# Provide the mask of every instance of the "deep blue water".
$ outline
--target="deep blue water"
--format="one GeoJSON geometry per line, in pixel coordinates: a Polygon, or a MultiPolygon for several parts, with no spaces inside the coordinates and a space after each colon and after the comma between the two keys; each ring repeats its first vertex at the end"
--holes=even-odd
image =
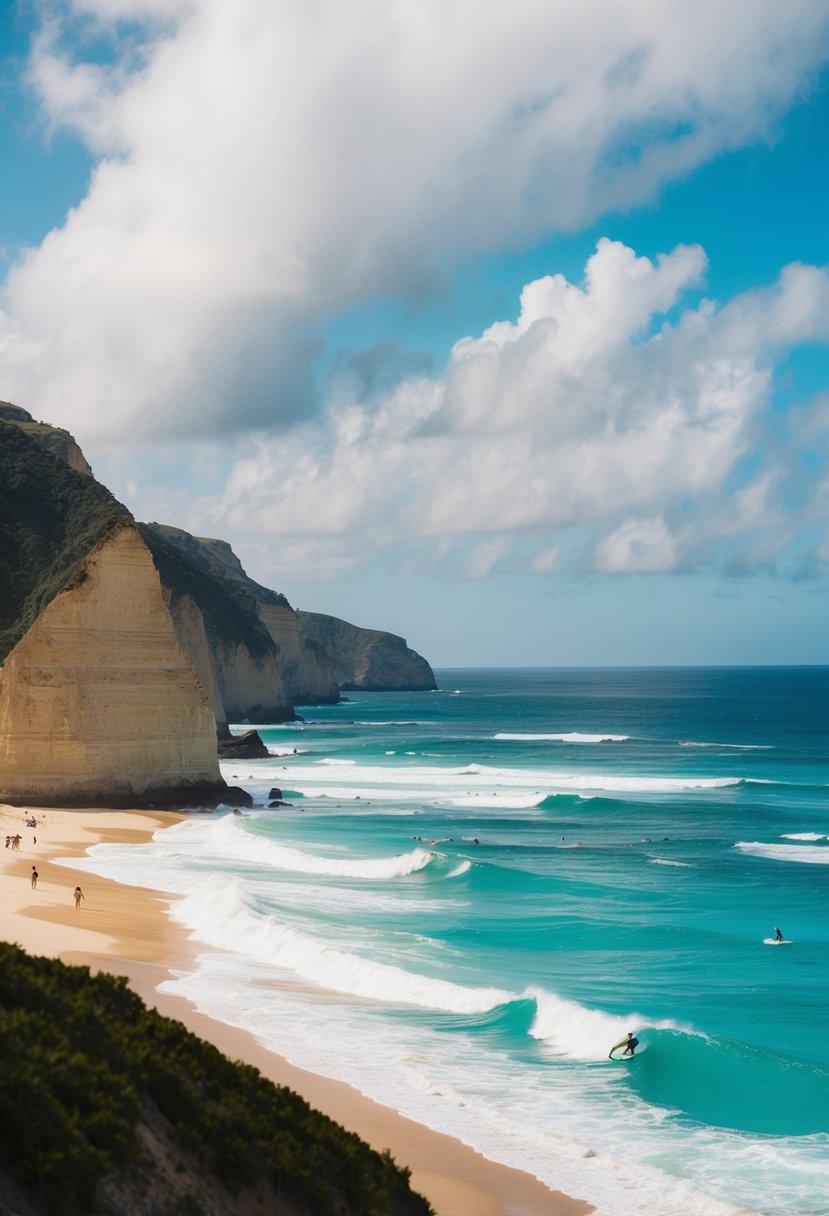
{"type": "Polygon", "coordinates": [[[437,693],[355,694],[338,706],[306,709],[306,723],[261,730],[273,758],[225,765],[225,776],[253,792],[259,807],[248,817],[219,812],[165,831],[148,847],[101,846],[90,863],[100,871],[185,895],[173,912],[215,949],[173,986],[215,1015],[247,1026],[294,1061],[350,1081],[364,1091],[594,1204],[607,1214],[733,1212],[737,1206],[774,1216],[819,1216],[829,1204],[829,667],[747,669],[445,670],[437,693]],[[607,1061],[608,1048],[629,1029],[642,1043],[629,1064],[607,1061]],[[264,805],[274,784],[292,806],[269,810],[264,805]],[[776,925],[788,942],[771,946],[776,925]]]}

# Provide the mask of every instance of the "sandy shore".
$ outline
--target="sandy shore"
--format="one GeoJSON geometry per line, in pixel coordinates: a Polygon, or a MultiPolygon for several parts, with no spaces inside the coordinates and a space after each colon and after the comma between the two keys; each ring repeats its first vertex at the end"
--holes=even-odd
{"type": "Polygon", "coordinates": [[[104,880],[53,862],[81,856],[97,842],[146,842],[157,828],[177,822],[182,817],[171,813],[22,809],[0,805],[0,836],[20,834],[20,849],[0,848],[0,911],[4,938],[30,951],[126,976],[146,1003],[177,1019],[231,1057],[254,1065],[265,1075],[301,1094],[309,1103],[359,1135],[379,1151],[389,1149],[396,1161],[412,1169],[412,1187],[427,1197],[439,1216],[583,1216],[593,1210],[590,1205],[550,1190],[529,1174],[493,1163],[459,1141],[403,1117],[344,1084],[301,1070],[261,1046],[251,1035],[199,1014],[188,1001],[155,992],[170,970],[186,971],[195,949],[183,930],[172,922],[166,912],[170,897],[104,880]],[[76,884],[81,886],[85,899],[76,910],[73,894],[76,884]],[[32,867],[37,867],[37,888],[31,888],[32,867]],[[33,816],[38,820],[36,829],[24,825],[33,816]]]}

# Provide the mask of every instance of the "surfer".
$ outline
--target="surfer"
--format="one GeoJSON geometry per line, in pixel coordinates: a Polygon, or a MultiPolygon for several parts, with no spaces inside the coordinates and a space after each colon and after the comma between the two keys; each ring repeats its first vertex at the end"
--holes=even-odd
{"type": "Polygon", "coordinates": [[[779,942],[783,941],[783,935],[780,927],[775,927],[775,940],[779,942]]]}
{"type": "Polygon", "coordinates": [[[635,1053],[635,1049],[639,1044],[639,1040],[635,1038],[632,1032],[628,1032],[626,1038],[614,1045],[609,1054],[609,1058],[613,1058],[613,1052],[621,1047],[625,1049],[620,1053],[624,1057],[632,1057],[635,1053]]]}

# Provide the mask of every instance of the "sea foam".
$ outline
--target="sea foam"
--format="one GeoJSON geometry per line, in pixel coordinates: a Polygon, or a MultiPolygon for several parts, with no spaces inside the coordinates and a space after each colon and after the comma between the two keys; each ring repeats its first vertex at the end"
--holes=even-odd
{"type": "Polygon", "coordinates": [[[512,741],[555,741],[560,742],[594,744],[610,742],[624,742],[630,740],[630,736],[610,733],[594,734],[577,732],[561,733],[517,733],[499,732],[492,737],[497,740],[512,741]]]}
{"type": "Polygon", "coordinates": [[[803,844],[799,845],[791,845],[771,844],[760,842],[737,842],[734,847],[744,853],[772,860],[813,864],[829,864],[829,847],[803,844]]]}
{"type": "Polygon", "coordinates": [[[315,986],[396,1006],[412,1006],[452,1013],[468,1014],[482,1012],[514,999],[512,993],[494,988],[467,988],[449,981],[422,975],[333,946],[270,918],[257,907],[257,901],[237,879],[230,879],[218,889],[215,882],[207,883],[171,907],[172,916],[190,928],[198,941],[254,959],[259,963],[289,971],[315,986]]]}
{"type": "Polygon", "coordinates": [[[226,817],[214,825],[214,834],[211,843],[220,858],[245,862],[258,867],[322,876],[378,880],[404,877],[424,869],[438,858],[438,854],[419,848],[392,856],[375,858],[325,857],[277,843],[272,840],[248,831],[234,817],[226,817]]]}

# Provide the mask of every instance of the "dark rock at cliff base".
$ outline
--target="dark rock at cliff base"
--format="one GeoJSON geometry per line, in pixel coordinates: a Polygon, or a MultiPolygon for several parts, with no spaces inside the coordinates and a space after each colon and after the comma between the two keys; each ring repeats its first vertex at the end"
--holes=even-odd
{"type": "Polygon", "coordinates": [[[223,759],[246,759],[267,758],[270,754],[256,730],[247,730],[242,735],[219,741],[217,745],[218,754],[223,759]]]}
{"type": "Polygon", "coordinates": [[[253,806],[253,798],[249,793],[240,787],[230,786],[227,790],[225,797],[223,799],[223,804],[235,807],[243,806],[248,807],[253,806]]]}
{"type": "Polygon", "coordinates": [[[281,789],[277,787],[272,787],[268,794],[268,798],[271,799],[281,800],[283,795],[281,789]]]}

